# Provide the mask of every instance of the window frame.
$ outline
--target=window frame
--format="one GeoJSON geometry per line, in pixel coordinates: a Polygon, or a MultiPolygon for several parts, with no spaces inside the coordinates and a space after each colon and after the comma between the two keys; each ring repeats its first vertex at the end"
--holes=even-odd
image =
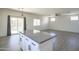
{"type": "Polygon", "coordinates": [[[40,19],[33,19],[33,26],[40,26],[40,19]]]}
{"type": "Polygon", "coordinates": [[[79,19],[79,17],[77,16],[71,16],[70,19],[72,21],[78,21],[79,19]]]}
{"type": "Polygon", "coordinates": [[[50,17],[50,22],[55,22],[56,20],[56,18],[54,17],[50,17]]]}

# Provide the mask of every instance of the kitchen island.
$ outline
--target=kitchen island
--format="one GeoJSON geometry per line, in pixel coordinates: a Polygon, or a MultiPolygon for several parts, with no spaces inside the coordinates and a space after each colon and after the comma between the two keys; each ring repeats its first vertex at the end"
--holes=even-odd
{"type": "Polygon", "coordinates": [[[20,40],[20,49],[23,51],[52,51],[52,46],[53,48],[52,44],[52,41],[55,36],[56,38],[56,34],[54,33],[52,33],[52,35],[49,33],[37,30],[27,30],[25,31],[23,32],[25,33],[20,32],[19,34],[20,40]]]}

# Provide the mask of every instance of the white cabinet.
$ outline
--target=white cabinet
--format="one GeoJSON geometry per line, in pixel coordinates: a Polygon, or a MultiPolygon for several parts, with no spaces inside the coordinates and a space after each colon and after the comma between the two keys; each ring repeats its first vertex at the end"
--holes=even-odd
{"type": "Polygon", "coordinates": [[[37,43],[31,39],[21,34],[19,37],[20,37],[20,49],[23,51],[39,51],[39,47],[38,43],[37,43]]]}
{"type": "Polygon", "coordinates": [[[30,39],[29,42],[29,46],[31,47],[27,47],[31,49],[31,51],[39,51],[39,44],[36,42],[30,39]]]}
{"type": "Polygon", "coordinates": [[[21,50],[24,50],[22,51],[26,50],[26,46],[24,46],[28,44],[26,42],[25,44],[25,39],[21,37],[20,40],[20,46],[21,50]]]}
{"type": "Polygon", "coordinates": [[[23,51],[28,51],[28,41],[25,37],[25,36],[21,34],[19,35],[20,41],[20,49],[23,51]]]}

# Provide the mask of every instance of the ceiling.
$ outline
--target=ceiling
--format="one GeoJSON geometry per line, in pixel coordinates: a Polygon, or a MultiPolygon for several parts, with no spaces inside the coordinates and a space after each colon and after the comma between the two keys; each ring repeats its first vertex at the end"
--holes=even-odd
{"type": "Polygon", "coordinates": [[[79,14],[79,8],[22,8],[24,9],[20,8],[9,8],[11,9],[19,11],[22,11],[31,13],[35,13],[35,14],[48,16],[57,14],[66,15],[79,14]]]}

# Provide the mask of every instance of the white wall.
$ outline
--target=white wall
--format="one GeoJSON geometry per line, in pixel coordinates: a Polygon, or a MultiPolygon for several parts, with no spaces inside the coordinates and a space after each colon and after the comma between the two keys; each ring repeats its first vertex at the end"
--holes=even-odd
{"type": "MultiPolygon", "coordinates": [[[[47,28],[46,24],[48,23],[44,23],[45,19],[43,20],[44,17],[38,15],[26,13],[24,13],[25,18],[26,16],[27,29],[32,29],[37,28],[35,29],[43,30],[47,28]],[[36,18],[37,18],[41,20],[41,26],[37,27],[34,27],[33,24],[33,19],[36,18]],[[41,27],[41,28],[40,29],[40,27],[41,27]]],[[[7,34],[7,17],[8,15],[15,16],[21,16],[21,13],[19,12],[7,9],[0,9],[0,36],[6,36],[7,34]]]]}
{"type": "Polygon", "coordinates": [[[5,20],[6,18],[7,17],[3,16],[3,13],[1,9],[0,12],[0,36],[3,36],[4,35],[5,37],[6,33],[7,29],[6,31],[7,28],[7,20],[5,20]]]}
{"type": "Polygon", "coordinates": [[[57,15],[56,20],[55,22],[49,22],[49,29],[60,30],[64,31],[75,32],[79,33],[79,20],[77,21],[72,21],[70,20],[70,16],[58,16],[57,15]]]}
{"type": "Polygon", "coordinates": [[[41,30],[49,29],[48,28],[48,17],[44,16],[43,17],[42,15],[41,22],[40,26],[35,26],[34,28],[41,30]]]}
{"type": "MultiPolygon", "coordinates": [[[[25,18],[26,16],[27,29],[35,29],[33,28],[41,30],[48,29],[62,30],[65,31],[75,32],[79,33],[79,20],[77,21],[72,21],[70,20],[70,16],[58,16],[56,17],[56,21],[54,22],[49,22],[48,24],[49,19],[47,18],[49,17],[36,15],[34,14],[24,13],[25,18]],[[41,25],[37,27],[34,27],[33,24],[33,19],[35,18],[42,20],[41,21],[41,25]]],[[[6,36],[7,34],[7,17],[8,15],[15,16],[21,16],[21,13],[19,12],[7,9],[0,9],[0,36],[6,36]]]]}

